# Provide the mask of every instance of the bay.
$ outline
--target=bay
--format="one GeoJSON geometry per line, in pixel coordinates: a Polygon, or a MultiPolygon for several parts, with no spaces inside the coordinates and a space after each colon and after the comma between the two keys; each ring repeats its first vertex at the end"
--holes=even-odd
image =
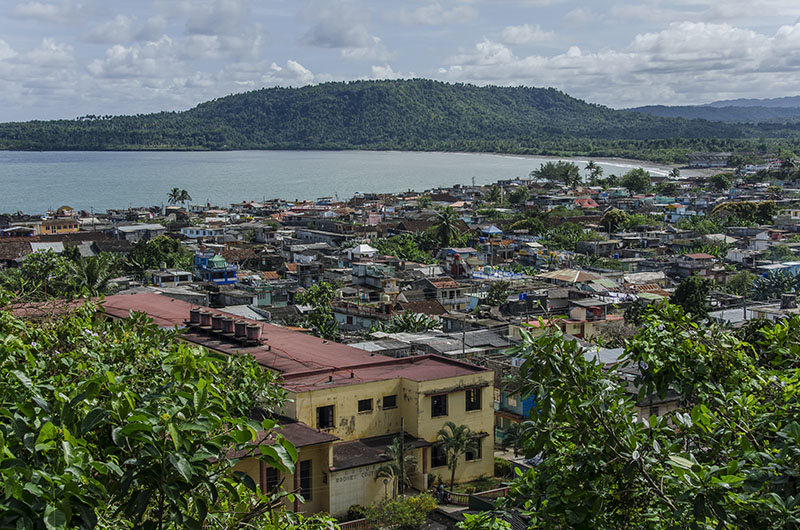
{"type": "MultiPolygon", "coordinates": [[[[34,152],[0,151],[0,213],[41,213],[66,205],[82,210],[102,212],[111,208],[160,205],[166,203],[168,191],[174,187],[188,190],[195,203],[208,203],[225,206],[236,202],[274,198],[300,200],[331,196],[344,200],[359,192],[388,193],[455,185],[486,184],[499,180],[526,176],[541,164],[555,158],[473,153],[366,151],[292,151],[156,152],[148,151],[126,152],[34,152]]],[[[620,175],[634,167],[644,167],[654,174],[664,174],[670,169],[650,163],[616,159],[596,160],[606,174],[620,175]]],[[[588,159],[573,159],[582,169],[588,159]]]]}

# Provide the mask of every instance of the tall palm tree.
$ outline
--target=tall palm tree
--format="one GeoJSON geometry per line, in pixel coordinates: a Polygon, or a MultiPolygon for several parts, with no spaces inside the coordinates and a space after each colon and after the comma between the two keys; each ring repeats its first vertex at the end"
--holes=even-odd
{"type": "Polygon", "coordinates": [[[411,485],[409,476],[415,473],[417,463],[416,458],[410,452],[414,449],[406,446],[401,457],[401,450],[400,437],[395,437],[391,444],[387,446],[383,454],[389,460],[377,469],[375,479],[386,478],[392,481],[392,494],[395,498],[399,490],[403,490],[411,485]],[[403,467],[403,484],[401,487],[399,483],[401,472],[401,464],[403,467]]]}
{"type": "Polygon", "coordinates": [[[181,189],[177,187],[173,187],[168,194],[168,202],[173,205],[178,203],[181,199],[181,189]]]}
{"type": "Polygon", "coordinates": [[[603,174],[603,169],[592,160],[590,160],[587,164],[584,169],[588,172],[589,177],[589,181],[592,186],[597,185],[599,179],[603,174]]]}
{"type": "Polygon", "coordinates": [[[498,204],[502,203],[503,194],[502,190],[499,186],[495,184],[490,189],[486,196],[486,200],[491,203],[498,204]]]}
{"type": "Polygon", "coordinates": [[[449,247],[452,241],[456,240],[460,235],[460,219],[455,211],[450,207],[441,208],[437,213],[437,222],[433,228],[435,236],[443,247],[449,247]]]}
{"type": "Polygon", "coordinates": [[[188,192],[184,189],[183,188],[180,192],[178,199],[178,202],[180,202],[183,208],[185,206],[185,202],[193,200],[192,199],[192,198],[188,192]]]}
{"type": "Polygon", "coordinates": [[[453,489],[456,471],[460,457],[468,452],[477,451],[477,441],[474,437],[470,429],[467,425],[456,425],[452,420],[445,423],[443,428],[438,431],[437,438],[441,443],[447,457],[447,465],[451,472],[450,490],[453,489]]]}

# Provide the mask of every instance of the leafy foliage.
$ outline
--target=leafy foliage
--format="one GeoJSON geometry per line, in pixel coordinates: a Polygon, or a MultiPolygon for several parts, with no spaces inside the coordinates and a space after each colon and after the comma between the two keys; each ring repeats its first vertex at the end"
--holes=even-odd
{"type": "Polygon", "coordinates": [[[510,354],[524,357],[519,377],[524,395],[538,395],[529,452],[541,455],[541,463],[516,480],[504,507],[517,507],[531,517],[529,528],[792,528],[800,524],[800,482],[794,479],[800,459],[800,425],[797,420],[800,409],[800,354],[796,346],[800,333],[800,318],[795,316],[778,323],[762,323],[749,343],[717,325],[699,325],[679,307],[664,304],[645,315],[640,332],[626,344],[627,363],[640,367],[637,395],[630,395],[618,375],[584,353],[576,341],[566,340],[557,328],[537,338],[523,330],[523,344],[510,354]],[[637,420],[636,404],[652,395],[663,396],[668,392],[675,392],[681,409],[668,414],[637,420]]]}
{"type": "Polygon", "coordinates": [[[326,282],[319,282],[297,293],[294,301],[300,305],[311,305],[311,310],[296,324],[309,329],[312,334],[323,339],[335,341],[339,339],[339,326],[332,314],[331,303],[336,295],[336,289],[333,284],[326,282]]]}
{"type": "Polygon", "coordinates": [[[377,527],[388,530],[418,530],[424,525],[428,513],[436,508],[436,500],[429,494],[425,493],[416,496],[400,497],[380,503],[376,506],[371,506],[366,509],[367,520],[377,527]]]}
{"type": "Polygon", "coordinates": [[[440,442],[447,457],[447,465],[451,472],[450,489],[452,490],[455,480],[455,474],[459,461],[460,457],[468,452],[476,450],[478,441],[474,438],[470,429],[467,425],[457,425],[451,421],[447,421],[437,434],[437,438],[440,442]]]}
{"type": "Polygon", "coordinates": [[[382,322],[372,328],[371,331],[380,331],[389,333],[418,332],[428,331],[441,328],[441,322],[436,318],[420,313],[415,313],[408,311],[404,311],[400,314],[395,313],[387,322],[382,322]]]}
{"type": "Polygon", "coordinates": [[[293,446],[278,434],[274,445],[258,447],[256,443],[276,426],[270,419],[260,423],[247,419],[254,406],[276,411],[285,397],[271,373],[262,370],[251,356],[219,356],[177,342],[177,332],[161,330],[139,313],[121,322],[95,318],[95,307],[88,305],[50,323],[36,324],[15,319],[9,312],[0,312],[0,362],[7,376],[0,381],[0,394],[4,397],[0,417],[0,486],[5,502],[0,505],[0,526],[24,528],[196,528],[226,514],[216,514],[216,504],[254,500],[254,486],[249,478],[231,472],[234,452],[255,455],[271,466],[291,472],[297,455],[293,446]]]}
{"type": "Polygon", "coordinates": [[[376,238],[371,241],[371,245],[383,255],[392,256],[405,260],[421,263],[435,263],[436,260],[432,257],[430,251],[425,250],[426,247],[437,246],[436,244],[431,244],[426,241],[427,234],[423,233],[416,234],[401,234],[387,238],[376,238]]]}
{"type": "Polygon", "coordinates": [[[633,193],[639,194],[643,193],[647,193],[651,191],[652,187],[650,174],[645,170],[641,168],[637,168],[629,171],[623,176],[620,182],[621,186],[627,188],[633,193]]]}
{"type": "Polygon", "coordinates": [[[699,318],[705,318],[708,314],[708,305],[707,298],[714,284],[713,280],[701,276],[694,275],[685,278],[680,282],[670,299],[671,303],[681,306],[686,313],[689,313],[699,318]]]}
{"type": "Polygon", "coordinates": [[[580,184],[581,180],[580,169],[574,162],[560,160],[556,162],[549,161],[540,165],[538,169],[534,170],[530,173],[530,177],[537,180],[556,182],[560,182],[569,187],[574,187],[580,184]]]}

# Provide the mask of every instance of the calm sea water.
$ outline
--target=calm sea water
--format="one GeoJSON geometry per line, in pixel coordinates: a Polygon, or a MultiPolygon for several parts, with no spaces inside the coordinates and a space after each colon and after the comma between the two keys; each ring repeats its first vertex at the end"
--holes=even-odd
{"type": "MultiPolygon", "coordinates": [[[[309,199],[330,196],[346,199],[358,192],[398,192],[411,189],[419,191],[435,187],[457,184],[487,184],[502,179],[526,176],[549,158],[486,154],[352,151],[125,152],[18,152],[0,151],[0,212],[42,213],[65,204],[77,209],[101,211],[111,208],[158,205],[166,202],[169,190],[174,187],[188,190],[195,203],[208,202],[222,206],[230,203],[268,198],[309,199]]],[[[642,163],[623,160],[605,160],[600,163],[607,175],[614,173],[620,175],[642,163]]],[[[643,166],[655,173],[664,174],[667,168],[651,167],[643,166]]],[[[582,169],[587,161],[575,159],[582,169]]]]}

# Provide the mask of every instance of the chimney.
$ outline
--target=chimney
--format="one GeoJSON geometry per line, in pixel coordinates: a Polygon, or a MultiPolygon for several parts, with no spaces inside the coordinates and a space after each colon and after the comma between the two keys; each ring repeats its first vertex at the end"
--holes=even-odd
{"type": "Polygon", "coordinates": [[[796,294],[792,293],[785,293],[781,295],[781,302],[780,309],[784,310],[785,309],[793,309],[797,307],[796,302],[796,294]]]}

